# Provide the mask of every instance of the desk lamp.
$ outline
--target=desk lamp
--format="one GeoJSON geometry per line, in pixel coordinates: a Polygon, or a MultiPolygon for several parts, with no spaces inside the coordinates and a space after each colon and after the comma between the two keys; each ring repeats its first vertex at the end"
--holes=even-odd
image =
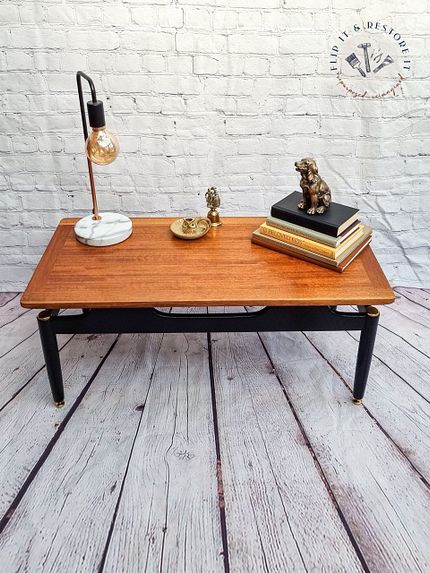
{"type": "Polygon", "coordinates": [[[89,76],[79,70],[76,75],[84,135],[91,189],[93,208],[93,214],[85,217],[77,222],[74,228],[76,239],[82,243],[91,246],[107,246],[119,243],[127,239],[132,234],[132,221],[124,215],[113,213],[107,213],[99,214],[97,204],[92,167],[92,162],[101,165],[107,165],[114,161],[118,155],[119,145],[116,137],[107,131],[103,103],[97,100],[96,92],[93,82],[89,76]],[[88,81],[91,91],[92,101],[87,102],[88,117],[92,132],[88,137],[86,117],[82,91],[82,78],[88,81]]]}

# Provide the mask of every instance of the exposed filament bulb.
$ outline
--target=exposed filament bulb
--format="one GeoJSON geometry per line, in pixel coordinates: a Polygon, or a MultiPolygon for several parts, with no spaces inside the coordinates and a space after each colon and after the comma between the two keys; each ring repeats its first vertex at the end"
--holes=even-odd
{"type": "Polygon", "coordinates": [[[85,151],[88,158],[93,162],[100,165],[107,165],[114,161],[118,155],[119,151],[119,144],[117,138],[107,130],[105,126],[100,127],[92,127],[92,132],[87,139],[85,143],[85,151]]]}

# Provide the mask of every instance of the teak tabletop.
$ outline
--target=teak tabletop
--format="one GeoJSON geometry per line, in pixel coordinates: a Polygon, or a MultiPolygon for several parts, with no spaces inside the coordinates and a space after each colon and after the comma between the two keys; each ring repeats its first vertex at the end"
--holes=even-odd
{"type": "Polygon", "coordinates": [[[180,240],[171,233],[170,226],[176,218],[138,218],[133,220],[133,233],[129,239],[117,245],[105,247],[90,247],[76,241],[73,229],[77,219],[64,219],[60,223],[21,299],[22,307],[40,309],[79,308],[113,308],[171,306],[248,306],[258,305],[281,306],[362,305],[388,304],[394,301],[394,294],[370,247],[366,247],[342,274],[251,243],[251,233],[265,220],[261,217],[224,218],[221,228],[212,229],[202,238],[195,240],[180,240]]]}

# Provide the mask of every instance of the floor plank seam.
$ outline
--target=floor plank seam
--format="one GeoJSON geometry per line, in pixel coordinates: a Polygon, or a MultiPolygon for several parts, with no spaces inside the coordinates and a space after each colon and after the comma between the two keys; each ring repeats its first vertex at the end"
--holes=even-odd
{"type": "Polygon", "coordinates": [[[423,308],[427,310],[429,308],[413,299],[412,299],[403,293],[395,289],[399,288],[403,288],[401,287],[397,287],[393,289],[396,293],[397,294],[414,304],[423,308]]]}
{"type": "Polygon", "coordinates": [[[9,294],[15,294],[15,296],[14,296],[8,300],[2,303],[0,303],[0,307],[6,306],[8,304],[17,298],[21,293],[2,293],[6,295],[9,294]]]}
{"type": "Polygon", "coordinates": [[[34,331],[29,335],[14,346],[5,352],[4,354],[0,355],[0,359],[1,359],[6,356],[11,352],[17,348],[26,341],[38,332],[37,329],[34,331]]]}
{"type": "MultiPolygon", "coordinates": [[[[46,368],[46,365],[43,365],[40,369],[36,371],[24,385],[16,391],[8,401],[1,407],[0,408],[0,413],[24,390],[41,371],[46,368]]],[[[68,340],[59,348],[59,352],[61,352],[69,343],[74,337],[76,335],[74,335],[68,340]]]]}
{"type": "MultiPolygon", "coordinates": [[[[298,553],[300,557],[304,570],[308,573],[308,569],[298,542],[294,533],[294,531],[291,525],[291,521],[285,506],[283,497],[280,495],[281,489],[275,472],[273,466],[271,458],[267,449],[267,444],[265,440],[263,440],[263,446],[276,487],[279,496],[279,500],[283,510],[287,524],[298,553]]],[[[294,416],[294,411],[286,392],[277,374],[273,364],[266,351],[266,355],[267,355],[277,379],[278,383],[281,385],[284,396],[294,416]]],[[[251,400],[252,407],[255,413],[256,424],[258,425],[260,433],[263,437],[264,433],[259,422],[256,410],[252,398],[251,400]]],[[[308,439],[300,427],[301,432],[309,451],[312,449],[308,439]]],[[[259,336],[260,341],[264,348],[264,343],[259,336]]],[[[311,454],[315,463],[316,462],[312,451],[311,454]]],[[[258,522],[257,517],[254,512],[256,522],[258,522]]],[[[323,477],[320,472],[318,472],[321,478],[323,477]]],[[[298,422],[297,418],[295,415],[296,422],[298,422]]],[[[258,531],[260,537],[259,529],[258,531]]]]}
{"type": "Polygon", "coordinates": [[[430,358],[430,356],[418,348],[414,346],[411,342],[404,338],[399,334],[389,329],[387,326],[379,324],[378,326],[383,329],[397,337],[401,340],[407,344],[412,348],[427,358],[430,358]]]}
{"type": "Polygon", "coordinates": [[[28,313],[32,311],[29,309],[30,310],[25,310],[19,315],[8,322],[4,323],[1,325],[0,326],[0,330],[6,326],[9,325],[18,320],[23,316],[28,313]]]}
{"type": "MultiPolygon", "coordinates": [[[[356,539],[339,504],[321,465],[304,428],[298,416],[278,373],[260,333],[257,333],[279,384],[286,399],[293,415],[297,423],[306,445],[313,459],[314,463],[323,483],[326,488],[338,515],[344,527],[350,541],[362,566],[365,573],[373,573],[368,565],[356,539]]],[[[324,356],[321,355],[324,360],[326,360],[324,356]]],[[[307,338],[303,332],[301,333],[307,338]]],[[[346,384],[343,378],[342,381],[346,384]]]]}
{"type": "Polygon", "coordinates": [[[0,535],[2,534],[7,525],[32,482],[42,467],[52,451],[70,420],[83,399],[107,358],[115,347],[119,337],[117,337],[99,364],[83,389],[58,427],[54,435],[49,442],[44,451],[24,482],[5,514],[0,521],[0,535]]]}
{"type": "MultiPolygon", "coordinates": [[[[359,406],[362,407],[366,413],[372,420],[381,431],[385,435],[401,454],[409,464],[418,477],[428,489],[430,485],[426,479],[416,467],[406,454],[376,418],[363,403],[359,406]]],[[[344,384],[348,390],[352,393],[352,391],[349,387],[345,380],[336,369],[325,357],[320,351],[304,333],[303,333],[315,349],[320,355],[323,358],[344,384]]],[[[373,354],[373,358],[376,358],[373,354]]]]}
{"type": "MultiPolygon", "coordinates": [[[[426,326],[422,324],[422,323],[408,315],[403,312],[397,308],[394,308],[394,307],[390,309],[398,315],[399,315],[403,318],[407,319],[413,322],[421,327],[426,326]]],[[[410,301],[414,304],[418,304],[413,301],[410,301]]],[[[417,305],[420,306],[422,305],[417,305]]]]}
{"type": "MultiPolygon", "coordinates": [[[[165,548],[166,540],[166,536],[168,525],[169,504],[170,498],[171,476],[170,468],[169,464],[167,460],[169,452],[172,450],[175,438],[177,425],[177,415],[175,415],[174,418],[173,426],[170,444],[166,452],[164,460],[166,467],[166,480],[165,495],[166,499],[165,503],[164,524],[162,530],[162,536],[160,558],[160,567],[159,569],[160,573],[163,571],[163,563],[165,548]]],[[[178,411],[178,394],[176,394],[175,408],[174,410],[176,414],[178,411]]]]}
{"type": "MultiPolygon", "coordinates": [[[[126,467],[119,492],[113,515],[107,536],[105,545],[97,572],[102,573],[104,569],[108,552],[114,529],[123,493],[130,466],[131,460],[134,450],[135,445],[142,421],[146,403],[146,397],[144,403],[136,408],[136,410],[141,412],[132,444],[127,462],[126,467]]],[[[151,376],[151,380],[155,368],[155,364],[151,376]]],[[[151,382],[148,387],[148,391],[151,386],[151,382]]]]}
{"type": "Polygon", "coordinates": [[[230,573],[230,564],[228,546],[228,542],[226,516],[226,511],[224,493],[222,474],[222,466],[220,446],[219,432],[217,410],[215,385],[213,364],[212,343],[211,334],[207,332],[209,371],[210,379],[214,434],[217,462],[216,475],[218,487],[218,503],[220,514],[221,537],[222,541],[224,564],[224,569],[225,573],[230,573]]]}

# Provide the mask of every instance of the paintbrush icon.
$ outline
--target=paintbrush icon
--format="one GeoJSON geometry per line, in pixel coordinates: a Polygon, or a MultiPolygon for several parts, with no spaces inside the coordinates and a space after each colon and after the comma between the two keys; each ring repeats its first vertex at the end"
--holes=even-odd
{"type": "Polygon", "coordinates": [[[351,53],[346,59],[346,61],[350,64],[352,68],[357,68],[360,73],[363,77],[367,77],[366,76],[365,72],[361,69],[361,64],[355,53],[351,53]]]}

